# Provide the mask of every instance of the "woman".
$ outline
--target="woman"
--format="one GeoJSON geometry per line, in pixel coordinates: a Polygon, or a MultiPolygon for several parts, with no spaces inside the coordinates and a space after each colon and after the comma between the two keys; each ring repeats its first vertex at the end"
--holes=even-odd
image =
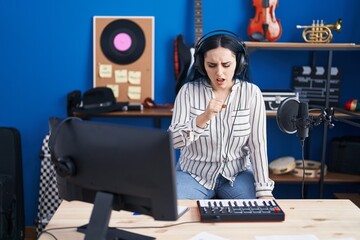
{"type": "Polygon", "coordinates": [[[177,182],[177,193],[178,199],[208,199],[213,198],[234,199],[273,198],[272,191],[275,183],[268,177],[268,167],[266,129],[266,114],[264,102],[260,89],[255,85],[237,77],[243,76],[247,68],[247,56],[245,44],[233,33],[226,31],[214,31],[202,37],[195,48],[194,59],[194,66],[200,77],[183,85],[176,96],[172,120],[169,130],[173,136],[174,147],[181,150],[176,172],[177,182]]]}

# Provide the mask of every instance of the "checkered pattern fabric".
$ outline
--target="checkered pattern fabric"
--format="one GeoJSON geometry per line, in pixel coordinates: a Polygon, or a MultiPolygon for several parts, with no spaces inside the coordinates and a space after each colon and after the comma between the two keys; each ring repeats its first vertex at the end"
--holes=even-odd
{"type": "Polygon", "coordinates": [[[61,200],[58,194],[58,191],[56,179],[56,173],[53,165],[51,162],[51,156],[49,146],[49,134],[47,134],[43,140],[40,156],[41,162],[40,180],[39,195],[38,203],[37,224],[37,234],[40,234],[50,220],[60,204],[61,200]]]}

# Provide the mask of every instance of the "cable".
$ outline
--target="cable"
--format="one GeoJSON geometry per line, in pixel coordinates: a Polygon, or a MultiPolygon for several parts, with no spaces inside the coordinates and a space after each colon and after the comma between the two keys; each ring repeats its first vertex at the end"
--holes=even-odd
{"type": "Polygon", "coordinates": [[[78,120],[82,121],[82,119],[78,117],[68,117],[64,119],[63,119],[57,126],[54,133],[51,128],[49,139],[49,149],[52,150],[53,150],[53,146],[55,145],[56,140],[59,130],[67,121],[74,120],[78,120]]]}
{"type": "Polygon", "coordinates": [[[77,227],[64,227],[62,228],[52,228],[45,230],[42,231],[37,237],[37,239],[40,239],[41,235],[46,234],[50,235],[51,236],[56,240],[57,240],[57,237],[49,231],[58,230],[62,230],[75,228],[77,227]]]}
{"type": "MultiPolygon", "coordinates": [[[[181,225],[190,224],[200,223],[200,221],[185,221],[187,222],[182,222],[171,224],[159,226],[150,226],[132,227],[108,227],[108,229],[120,229],[118,230],[125,229],[157,229],[168,228],[177,226],[181,225]]],[[[51,231],[64,230],[73,229],[77,229],[82,226],[69,226],[71,227],[67,227],[51,228],[47,229],[43,231],[38,235],[37,239],[39,239],[42,234],[47,234],[51,236],[56,240],[57,240],[56,236],[55,235],[51,233],[51,231]]]]}
{"type": "MultiPolygon", "coordinates": [[[[236,108],[234,119],[229,133],[228,136],[226,144],[226,161],[225,161],[221,171],[220,171],[222,176],[225,170],[226,164],[226,163],[230,162],[229,161],[228,157],[230,149],[230,142],[234,127],[236,119],[238,115],[239,110],[241,101],[241,96],[242,96],[241,92],[243,87],[243,84],[244,80],[240,80],[240,90],[239,99],[236,108]]],[[[230,99],[230,95],[228,98],[228,102],[230,99]]],[[[231,115],[231,108],[229,114],[231,115]]]]}
{"type": "Polygon", "coordinates": [[[305,166],[304,151],[304,145],[305,139],[302,139],[301,142],[302,159],[302,169],[303,167],[302,182],[301,193],[302,199],[304,199],[304,195],[305,181],[305,166]]]}
{"type": "Polygon", "coordinates": [[[51,161],[54,165],[54,168],[58,176],[62,177],[71,176],[72,176],[76,174],[76,166],[72,160],[68,157],[66,156],[62,156],[58,157],[55,150],[55,146],[57,138],[61,128],[67,122],[75,119],[79,121],[83,120],[77,117],[68,117],[63,120],[52,129],[50,129],[49,146],[50,151],[51,155],[51,161]]]}
{"type": "Polygon", "coordinates": [[[186,221],[188,222],[183,222],[171,224],[159,226],[150,226],[134,227],[112,227],[110,228],[123,229],[157,229],[166,228],[182,225],[187,224],[191,224],[200,223],[200,221],[186,221]]]}
{"type": "MultiPolygon", "coordinates": [[[[55,161],[55,155],[53,147],[55,144],[56,140],[60,127],[62,127],[65,123],[66,122],[74,119],[78,120],[82,120],[81,118],[75,117],[69,117],[62,120],[55,129],[51,129],[51,126],[49,126],[50,131],[48,139],[48,148],[50,152],[49,157],[48,156],[49,160],[52,164],[55,164],[54,169],[55,171],[56,165],[54,161],[55,161]]],[[[41,224],[41,230],[45,224],[43,223],[44,217],[48,218],[48,213],[46,216],[43,212],[44,208],[44,199],[46,195],[42,194],[41,198],[39,200],[39,205],[38,210],[40,214],[36,217],[35,222],[38,226],[41,224]]],[[[55,173],[50,168],[51,172],[50,175],[46,182],[44,184],[45,190],[44,192],[49,189],[50,184],[55,180],[55,173]]],[[[46,158],[45,154],[41,154],[44,152],[41,152],[40,156],[44,158],[46,158]]]]}

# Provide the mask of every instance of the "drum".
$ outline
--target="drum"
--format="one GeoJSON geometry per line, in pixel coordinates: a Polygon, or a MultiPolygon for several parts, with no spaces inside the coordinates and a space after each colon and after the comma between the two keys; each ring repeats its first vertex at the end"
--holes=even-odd
{"type": "Polygon", "coordinates": [[[270,172],[274,174],[284,174],[292,171],[295,169],[296,165],[294,157],[288,156],[284,156],[286,157],[283,157],[273,160],[269,165],[270,172]]]}
{"type": "MultiPolygon", "coordinates": [[[[297,160],[295,161],[296,165],[295,169],[291,172],[294,176],[301,177],[303,177],[303,175],[307,178],[316,178],[320,177],[321,171],[321,163],[316,161],[310,160],[304,160],[304,164],[302,160],[297,160]]],[[[325,164],[324,169],[324,177],[327,173],[327,167],[325,164]]]]}

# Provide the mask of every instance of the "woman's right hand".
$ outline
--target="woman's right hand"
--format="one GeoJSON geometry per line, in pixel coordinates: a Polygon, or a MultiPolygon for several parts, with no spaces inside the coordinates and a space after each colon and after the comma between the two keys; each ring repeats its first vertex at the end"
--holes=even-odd
{"type": "Polygon", "coordinates": [[[226,108],[226,106],[223,101],[218,100],[214,98],[212,99],[211,99],[204,113],[203,113],[197,117],[196,122],[198,127],[203,128],[206,126],[206,123],[216,116],[223,108],[226,108]]]}
{"type": "Polygon", "coordinates": [[[213,98],[214,99],[211,99],[207,107],[205,112],[210,116],[210,120],[224,108],[226,108],[226,104],[225,106],[224,101],[213,98]]]}

